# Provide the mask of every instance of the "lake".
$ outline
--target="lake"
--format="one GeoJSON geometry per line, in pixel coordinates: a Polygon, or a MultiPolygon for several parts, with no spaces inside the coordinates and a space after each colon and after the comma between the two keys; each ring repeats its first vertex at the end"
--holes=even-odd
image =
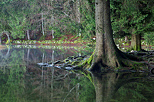
{"type": "Polygon", "coordinates": [[[15,46],[9,46],[5,49],[0,49],[0,102],[154,102],[154,97],[153,99],[154,91],[154,76],[150,73],[127,73],[129,72],[121,73],[114,73],[110,72],[98,73],[92,73],[88,71],[81,72],[81,71],[77,72],[69,70],[63,70],[58,68],[50,67],[43,67],[38,65],[37,63],[45,63],[54,62],[58,60],[63,60],[71,56],[78,56],[85,55],[90,56],[92,53],[94,48],[86,47],[88,48],[77,46],[25,46],[17,45],[15,46]]]}

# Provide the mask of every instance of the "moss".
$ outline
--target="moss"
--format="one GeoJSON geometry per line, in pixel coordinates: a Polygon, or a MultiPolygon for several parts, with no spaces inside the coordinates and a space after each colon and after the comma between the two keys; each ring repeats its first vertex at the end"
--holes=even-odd
{"type": "Polygon", "coordinates": [[[131,48],[136,51],[140,51],[141,50],[141,46],[137,45],[139,46],[135,45],[131,48]]]}
{"type": "Polygon", "coordinates": [[[89,58],[89,59],[82,61],[81,62],[80,64],[79,62],[79,67],[85,68],[85,69],[90,67],[92,63],[95,50],[93,53],[89,58]]]}
{"type": "Polygon", "coordinates": [[[135,70],[139,70],[144,69],[142,68],[146,65],[143,63],[137,62],[133,62],[133,66],[131,68],[135,70]]]}
{"type": "Polygon", "coordinates": [[[77,61],[74,61],[70,64],[75,65],[77,65],[81,62],[77,61]]]}
{"type": "Polygon", "coordinates": [[[91,73],[89,71],[85,70],[81,71],[81,73],[87,77],[93,84],[94,85],[93,79],[91,73]]]}
{"type": "Polygon", "coordinates": [[[92,63],[93,57],[93,53],[88,60],[87,63],[90,64],[92,63]]]}
{"type": "Polygon", "coordinates": [[[87,60],[83,60],[85,61],[81,61],[78,66],[80,67],[84,67],[87,63],[87,60]]]}

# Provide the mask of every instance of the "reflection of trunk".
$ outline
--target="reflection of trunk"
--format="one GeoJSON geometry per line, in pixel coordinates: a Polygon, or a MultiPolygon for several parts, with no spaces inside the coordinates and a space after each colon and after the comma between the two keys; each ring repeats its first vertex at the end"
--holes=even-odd
{"type": "MultiPolygon", "coordinates": [[[[53,99],[54,91],[54,67],[51,67],[52,74],[51,83],[51,99],[53,99]]],[[[52,56],[52,63],[54,63],[54,51],[53,49],[52,56]]]]}
{"type": "Polygon", "coordinates": [[[27,57],[27,66],[29,64],[29,60],[30,48],[28,48],[27,57]]]}
{"type": "Polygon", "coordinates": [[[139,34],[132,34],[131,44],[131,48],[132,46],[133,50],[138,51],[142,50],[141,49],[141,35],[139,34]]]}
{"type": "Polygon", "coordinates": [[[95,84],[96,98],[96,102],[110,102],[112,98],[113,99],[114,98],[114,94],[118,91],[118,89],[124,85],[129,83],[131,82],[135,82],[141,80],[143,79],[141,78],[148,76],[148,74],[146,73],[120,73],[121,74],[115,73],[103,73],[100,75],[99,76],[97,72],[96,74],[94,73],[93,72],[94,86],[95,84]]]}
{"type": "MultiPolygon", "coordinates": [[[[45,60],[44,56],[44,52],[42,58],[42,63],[45,63],[44,58],[45,60]]],[[[43,74],[44,76],[43,70],[43,66],[42,69],[42,81],[43,79],[43,74]]],[[[43,85],[41,81],[41,87],[43,85]]]]}
{"type": "Polygon", "coordinates": [[[10,54],[10,46],[6,47],[8,48],[8,50],[5,56],[5,58],[8,58],[10,54]]]}
{"type": "Polygon", "coordinates": [[[43,52],[42,59],[42,63],[44,63],[44,54],[43,52]]]}
{"type": "Polygon", "coordinates": [[[99,78],[100,77],[95,77],[94,81],[96,94],[96,102],[109,102],[112,98],[114,94],[115,90],[115,86],[117,78],[116,80],[116,73],[108,73],[104,75],[103,75],[99,78]]]}
{"type": "Polygon", "coordinates": [[[54,49],[52,52],[52,63],[54,63],[54,49]]]}
{"type": "MultiPolygon", "coordinates": [[[[79,94],[80,95],[79,93],[80,89],[80,83],[77,83],[76,88],[76,100],[80,99],[79,98],[79,94]]],[[[77,73],[76,76],[78,79],[79,81],[80,79],[80,77],[77,73]]]]}

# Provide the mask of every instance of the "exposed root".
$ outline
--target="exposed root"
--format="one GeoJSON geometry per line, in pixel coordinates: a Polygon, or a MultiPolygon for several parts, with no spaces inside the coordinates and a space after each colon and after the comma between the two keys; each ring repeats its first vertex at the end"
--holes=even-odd
{"type": "Polygon", "coordinates": [[[130,71],[130,70],[137,71],[152,71],[153,73],[154,65],[154,58],[152,57],[151,56],[154,56],[152,53],[151,55],[150,53],[150,57],[146,57],[149,59],[144,60],[140,57],[144,57],[142,56],[141,56],[138,58],[137,56],[131,55],[127,53],[122,52],[118,52],[117,56],[110,60],[111,62],[106,63],[108,64],[103,63],[103,58],[95,59],[94,52],[93,53],[88,59],[84,60],[82,59],[86,57],[85,56],[69,57],[63,61],[57,61],[51,64],[50,63],[44,64],[41,63],[41,66],[54,67],[67,70],[73,70],[84,69],[88,69],[92,71],[101,71],[105,72],[110,71],[121,71],[125,70],[130,71]]]}
{"type": "MultiPolygon", "coordinates": [[[[95,71],[95,70],[102,71],[102,70],[104,71],[111,70],[115,70],[113,71],[118,70],[129,70],[140,71],[144,71],[142,70],[146,71],[150,70],[152,65],[144,60],[140,57],[132,55],[122,52],[123,53],[119,53],[119,57],[114,60],[116,62],[112,62],[116,64],[112,64],[115,66],[108,66],[101,62],[104,62],[102,61],[103,59],[100,60],[96,62],[93,62],[90,68],[90,70],[95,71]]],[[[110,63],[109,65],[111,65],[110,63]]]]}

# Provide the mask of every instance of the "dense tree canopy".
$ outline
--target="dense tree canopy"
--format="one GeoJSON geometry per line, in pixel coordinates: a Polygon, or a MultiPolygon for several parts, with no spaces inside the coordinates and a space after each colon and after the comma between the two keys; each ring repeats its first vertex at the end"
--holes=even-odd
{"type": "MultiPolygon", "coordinates": [[[[95,5],[94,0],[8,0],[0,3],[0,13],[1,11],[0,19],[1,23],[0,24],[0,33],[3,33],[3,31],[9,31],[11,36],[15,39],[18,38],[26,38],[26,40],[29,34],[29,39],[37,39],[39,34],[40,36],[45,35],[60,36],[69,34],[76,35],[78,36],[80,32],[81,33],[83,38],[89,39],[95,35],[95,5]]],[[[127,35],[134,34],[142,34],[146,40],[145,41],[150,44],[153,44],[153,39],[149,39],[153,37],[153,12],[154,14],[153,7],[153,0],[131,0],[131,2],[127,0],[111,0],[110,4],[112,26],[115,38],[119,37],[123,37],[127,35]]]]}

